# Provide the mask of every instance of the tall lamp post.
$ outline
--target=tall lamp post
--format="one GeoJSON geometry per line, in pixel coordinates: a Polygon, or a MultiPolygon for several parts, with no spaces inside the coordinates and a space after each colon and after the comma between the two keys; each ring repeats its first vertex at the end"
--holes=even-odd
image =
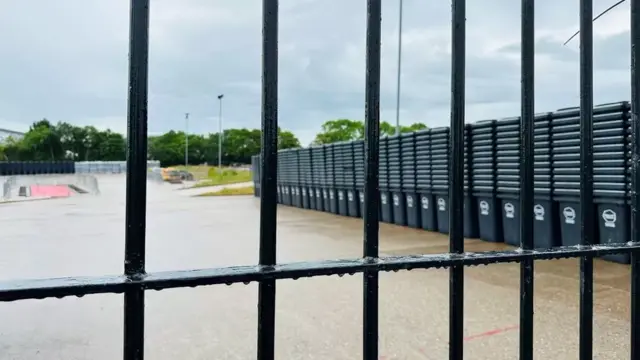
{"type": "Polygon", "coordinates": [[[399,0],[399,22],[398,45],[397,68],[397,83],[396,106],[396,129],[395,134],[398,135],[400,134],[400,106],[401,72],[401,63],[402,41],[402,33],[403,11],[403,0],[399,0]]]}
{"type": "Polygon", "coordinates": [[[188,127],[189,113],[185,113],[185,167],[188,167],[188,127]]]}
{"type": "Polygon", "coordinates": [[[219,101],[219,123],[218,156],[218,167],[220,172],[222,172],[222,143],[223,139],[222,116],[222,102],[224,95],[225,94],[221,94],[217,97],[219,101]]]}

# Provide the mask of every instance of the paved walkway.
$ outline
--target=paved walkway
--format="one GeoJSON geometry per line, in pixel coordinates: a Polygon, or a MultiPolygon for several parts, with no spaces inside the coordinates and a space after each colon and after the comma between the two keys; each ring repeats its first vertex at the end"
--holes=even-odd
{"type": "Polygon", "coordinates": [[[238,183],[222,185],[212,186],[197,188],[180,189],[181,185],[173,185],[180,194],[186,196],[194,196],[210,192],[218,191],[227,188],[240,188],[254,185],[252,182],[241,182],[243,183],[238,183]]]}
{"type": "MultiPolygon", "coordinates": [[[[122,273],[124,246],[124,178],[101,181],[101,195],[1,206],[0,279],[111,274],[122,273]]],[[[148,188],[147,245],[147,271],[154,271],[251,264],[258,261],[259,201],[253,197],[190,197],[166,184],[150,183],[148,188]]],[[[240,284],[146,292],[146,356],[150,359],[254,359],[256,354],[257,284],[240,284]]],[[[0,359],[76,360],[111,360],[121,358],[123,332],[122,294],[0,303],[0,359]]],[[[361,360],[362,336],[362,275],[277,281],[276,359],[361,360]]],[[[380,359],[439,360],[448,358],[448,270],[417,271],[380,274],[380,359]]],[[[465,272],[465,359],[511,360],[518,359],[519,267],[516,263],[467,268],[465,272]]],[[[535,358],[554,360],[578,359],[578,308],[579,288],[577,259],[536,262],[535,297],[535,358]]],[[[362,220],[282,206],[278,208],[278,262],[359,257],[362,253],[362,220]]],[[[595,359],[629,359],[629,266],[595,260],[595,359]]],[[[381,224],[381,252],[387,255],[446,252],[448,247],[446,235],[381,224]]],[[[501,248],[505,246],[467,240],[467,251],[501,248]]]]}

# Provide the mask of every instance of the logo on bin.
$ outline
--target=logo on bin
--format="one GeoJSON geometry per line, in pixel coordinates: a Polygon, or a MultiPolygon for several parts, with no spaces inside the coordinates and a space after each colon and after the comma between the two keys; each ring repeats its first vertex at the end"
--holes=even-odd
{"type": "Polygon", "coordinates": [[[381,200],[382,204],[386,205],[387,203],[387,198],[386,194],[381,194],[381,200]]]}
{"type": "Polygon", "coordinates": [[[543,206],[539,204],[536,204],[534,207],[534,212],[535,220],[541,221],[545,221],[544,220],[545,211],[543,206]]]}
{"type": "Polygon", "coordinates": [[[413,208],[413,197],[411,195],[407,195],[406,199],[407,203],[407,207],[412,208],[413,208]]]}
{"type": "Polygon", "coordinates": [[[362,192],[359,193],[359,198],[361,203],[364,203],[364,193],[362,192]]]}
{"type": "Polygon", "coordinates": [[[617,219],[617,215],[614,211],[610,209],[607,209],[603,211],[602,216],[603,219],[605,223],[604,222],[605,227],[615,228],[615,223],[617,219]]]}
{"type": "Polygon", "coordinates": [[[563,210],[563,214],[565,218],[565,223],[570,224],[575,224],[575,220],[576,214],[575,209],[574,209],[571,207],[565,207],[563,210]]]}
{"type": "Polygon", "coordinates": [[[489,215],[489,211],[490,207],[488,203],[489,202],[482,200],[479,205],[480,209],[480,214],[483,215],[489,215]]]}
{"type": "Polygon", "coordinates": [[[295,196],[300,195],[300,189],[296,187],[295,189],[294,187],[294,194],[297,195],[295,196]]]}
{"type": "Polygon", "coordinates": [[[316,192],[316,196],[317,198],[321,198],[321,191],[318,189],[316,189],[315,194],[316,192]]]}
{"type": "Polygon", "coordinates": [[[329,190],[329,197],[330,199],[334,199],[335,196],[334,191],[335,190],[329,190]]]}
{"type": "Polygon", "coordinates": [[[324,200],[325,199],[327,199],[328,195],[327,196],[327,192],[326,190],[322,190],[324,200]]]}
{"type": "Polygon", "coordinates": [[[338,197],[340,201],[344,200],[344,192],[341,190],[339,190],[338,193],[338,197]]]}
{"type": "Polygon", "coordinates": [[[393,205],[397,207],[398,205],[399,207],[399,199],[398,195],[395,195],[394,193],[393,198],[393,205]]]}
{"type": "Polygon", "coordinates": [[[281,188],[279,187],[277,187],[277,193],[280,194],[281,192],[281,188]]]}
{"type": "Polygon", "coordinates": [[[306,194],[306,189],[304,188],[302,188],[302,195],[305,196],[306,196],[307,192],[306,194]]]}
{"type": "Polygon", "coordinates": [[[508,219],[509,218],[513,219],[515,215],[515,208],[513,204],[511,203],[505,203],[504,205],[505,215],[508,219]]]}
{"type": "Polygon", "coordinates": [[[353,193],[352,191],[348,191],[347,195],[349,203],[350,202],[354,201],[353,200],[353,193]]]}
{"type": "Polygon", "coordinates": [[[429,209],[429,199],[425,196],[424,195],[421,199],[422,208],[425,209],[429,209]]]}
{"type": "Polygon", "coordinates": [[[285,187],[284,187],[283,191],[284,189],[284,194],[287,195],[288,195],[288,189],[289,188],[285,187]]]}
{"type": "Polygon", "coordinates": [[[446,211],[446,204],[444,199],[442,198],[438,198],[437,202],[438,204],[438,210],[441,211],[446,211]]]}

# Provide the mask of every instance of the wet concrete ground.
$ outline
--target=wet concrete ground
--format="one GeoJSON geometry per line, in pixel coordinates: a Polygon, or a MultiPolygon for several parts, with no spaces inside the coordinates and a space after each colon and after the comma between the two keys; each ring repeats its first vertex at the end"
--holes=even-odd
{"type": "MultiPolygon", "coordinates": [[[[121,273],[124,248],[124,179],[118,176],[100,178],[102,195],[0,205],[0,279],[121,273]]],[[[196,198],[167,184],[149,183],[148,198],[147,270],[152,271],[257,263],[258,255],[259,201],[252,197],[196,198]]],[[[146,294],[146,354],[148,359],[253,359],[256,353],[257,284],[165,290],[146,294]]],[[[107,295],[0,303],[0,359],[119,359],[122,351],[122,295],[107,295]]],[[[277,359],[361,359],[362,275],[278,281],[276,347],[277,359]]],[[[382,359],[447,359],[448,335],[448,270],[417,271],[380,274],[380,350],[382,359]]],[[[465,275],[465,359],[509,360],[518,358],[519,267],[516,263],[467,268],[465,275]]],[[[540,359],[578,359],[578,265],[577,260],[536,262],[535,297],[535,358],[540,359]]],[[[278,208],[278,262],[356,257],[362,253],[362,220],[285,207],[278,208]]],[[[594,329],[596,359],[629,359],[629,267],[597,260],[594,329]]],[[[381,228],[381,252],[387,255],[443,252],[447,250],[447,236],[383,224],[381,228]]],[[[469,239],[466,246],[469,251],[494,249],[501,246],[469,239]]]]}

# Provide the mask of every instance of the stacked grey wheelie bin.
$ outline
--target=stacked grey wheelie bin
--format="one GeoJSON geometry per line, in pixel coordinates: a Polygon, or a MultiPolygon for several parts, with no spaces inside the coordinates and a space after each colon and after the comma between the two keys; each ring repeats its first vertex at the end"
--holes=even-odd
{"type": "Polygon", "coordinates": [[[324,147],[320,146],[315,146],[310,148],[311,151],[313,176],[312,189],[315,195],[315,209],[319,211],[324,211],[324,196],[323,196],[326,192],[324,191],[325,181],[324,158],[324,147]]]}
{"type": "Polygon", "coordinates": [[[292,199],[292,206],[302,208],[302,198],[301,185],[300,174],[299,155],[300,149],[290,149],[289,156],[292,169],[291,170],[291,177],[292,199]]]}
{"type": "Polygon", "coordinates": [[[355,142],[347,142],[344,149],[345,150],[344,154],[346,158],[344,165],[344,181],[346,190],[347,204],[347,215],[353,217],[359,217],[359,200],[357,192],[356,180],[356,170],[357,162],[355,156],[355,142]]]}
{"type": "Polygon", "coordinates": [[[325,177],[327,195],[328,195],[325,199],[325,211],[330,212],[336,214],[338,213],[338,201],[336,191],[336,178],[335,165],[336,155],[334,150],[335,146],[331,145],[324,145],[324,155],[325,177]]]}
{"type": "Polygon", "coordinates": [[[365,165],[364,140],[357,140],[353,142],[354,165],[355,181],[356,195],[358,202],[358,206],[357,213],[360,218],[364,216],[363,208],[364,210],[364,179],[365,165]]]}
{"type": "Polygon", "coordinates": [[[432,191],[435,199],[437,228],[439,232],[449,234],[449,198],[448,194],[449,186],[449,178],[448,174],[449,170],[450,152],[450,129],[447,127],[431,128],[430,140],[431,184],[432,191]]]}
{"type": "MultiPolygon", "coordinates": [[[[629,126],[629,103],[620,103],[600,105],[594,108],[593,128],[594,156],[594,204],[597,215],[597,229],[600,243],[613,243],[628,241],[630,229],[628,199],[628,185],[627,176],[629,168],[628,140],[629,126]]],[[[581,219],[579,198],[580,190],[580,141],[579,108],[569,108],[556,111],[553,120],[554,190],[561,214],[560,218],[561,238],[562,245],[578,245],[581,239],[581,219]]],[[[625,263],[629,262],[628,254],[606,255],[609,260],[625,263]]]]}
{"type": "Polygon", "coordinates": [[[415,147],[416,169],[416,182],[417,192],[420,199],[420,222],[422,229],[433,231],[438,231],[435,197],[433,190],[432,183],[431,152],[431,129],[427,129],[415,132],[415,147]]]}
{"type": "Polygon", "coordinates": [[[540,249],[546,249],[560,245],[560,235],[559,225],[558,208],[553,200],[553,162],[551,141],[552,135],[552,115],[554,114],[549,112],[536,115],[534,119],[534,206],[533,210],[534,220],[534,247],[540,249]]]}
{"type": "MultiPolygon", "coordinates": [[[[307,209],[311,208],[311,198],[309,190],[311,187],[311,185],[313,174],[311,166],[311,149],[307,148],[302,148],[298,150],[298,170],[299,182],[301,201],[301,207],[307,209]]],[[[315,208],[315,202],[314,205],[315,208]]]]}
{"type": "Polygon", "coordinates": [[[348,216],[348,205],[347,192],[349,185],[347,184],[346,169],[348,165],[348,148],[351,144],[348,142],[333,143],[332,146],[334,157],[333,161],[337,203],[337,213],[344,216],[348,216]]]}
{"type": "Polygon", "coordinates": [[[406,217],[405,198],[403,194],[402,183],[401,140],[400,136],[392,136],[387,138],[387,153],[389,185],[392,215],[391,217],[394,224],[404,226],[406,225],[406,217]]]}
{"type": "Polygon", "coordinates": [[[391,200],[390,175],[389,171],[388,140],[388,136],[380,138],[379,151],[379,160],[380,164],[379,169],[380,206],[380,221],[387,223],[393,223],[393,208],[391,200]]]}
{"type": "Polygon", "coordinates": [[[483,240],[491,242],[502,242],[501,213],[499,201],[496,192],[497,171],[496,164],[496,133],[497,121],[493,120],[481,121],[471,125],[472,140],[471,144],[472,151],[471,155],[472,161],[472,186],[477,208],[479,233],[479,237],[483,240]]]}
{"type": "Polygon", "coordinates": [[[498,200],[495,207],[496,214],[499,218],[497,222],[502,224],[496,229],[502,233],[499,236],[504,242],[518,247],[520,243],[519,225],[520,223],[520,178],[519,173],[521,144],[520,143],[520,117],[513,117],[500,120],[496,122],[495,131],[495,151],[496,183],[495,192],[498,200]]]}
{"type": "Polygon", "coordinates": [[[463,208],[463,218],[464,224],[463,235],[468,238],[477,238],[479,234],[478,215],[472,181],[473,178],[471,169],[472,163],[472,157],[473,151],[471,138],[472,136],[472,128],[468,123],[464,130],[464,146],[463,150],[464,164],[464,172],[463,176],[464,181],[463,186],[464,191],[463,208]]]}
{"type": "Polygon", "coordinates": [[[420,198],[417,188],[417,174],[416,151],[416,132],[400,134],[401,164],[401,173],[403,200],[405,207],[404,215],[406,220],[406,225],[413,228],[421,228],[420,198]]]}
{"type": "MultiPolygon", "coordinates": [[[[520,130],[520,117],[501,119],[496,124],[496,138],[497,196],[500,201],[502,229],[502,235],[505,243],[516,246],[520,246],[520,230],[519,226],[521,214],[520,203],[520,171],[521,153],[520,130]]],[[[550,133],[551,113],[545,113],[534,116],[534,203],[533,207],[534,223],[534,247],[539,248],[549,248],[559,244],[554,240],[558,238],[556,207],[552,200],[550,133]]]]}
{"type": "MultiPolygon", "coordinates": [[[[464,133],[464,236],[519,246],[521,241],[520,222],[522,211],[520,204],[521,129],[519,116],[497,120],[488,120],[466,125],[464,133]]],[[[380,137],[379,160],[380,221],[388,223],[444,233],[449,233],[449,203],[450,128],[439,127],[393,136],[380,137]]],[[[577,245],[581,242],[580,165],[580,108],[565,108],[553,112],[536,114],[534,118],[534,155],[533,162],[534,198],[533,211],[535,248],[542,249],[562,245],[577,245]]],[[[365,156],[363,139],[300,149],[281,150],[278,154],[278,200],[283,204],[353,217],[363,217],[365,156]]],[[[630,237],[630,150],[631,124],[629,102],[596,105],[593,120],[594,194],[595,234],[600,244],[627,242],[630,237]]],[[[255,195],[259,197],[260,159],[259,155],[251,157],[255,195]]],[[[629,263],[629,255],[605,255],[606,260],[629,263]]]]}
{"type": "Polygon", "coordinates": [[[277,160],[277,185],[278,183],[277,190],[279,203],[284,205],[288,205],[287,201],[289,196],[286,193],[286,187],[285,183],[287,167],[285,165],[285,160],[286,156],[284,152],[279,152],[277,160]]]}

